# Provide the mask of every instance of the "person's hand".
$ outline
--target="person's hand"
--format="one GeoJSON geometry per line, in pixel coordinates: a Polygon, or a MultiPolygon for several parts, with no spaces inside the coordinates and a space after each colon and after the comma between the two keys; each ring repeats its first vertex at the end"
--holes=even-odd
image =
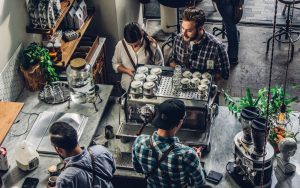
{"type": "Polygon", "coordinates": [[[198,147],[193,147],[193,148],[196,152],[196,153],[200,159],[201,157],[201,155],[203,148],[202,146],[198,147]]]}
{"type": "Polygon", "coordinates": [[[175,68],[176,64],[175,62],[170,62],[170,67],[171,67],[175,68]]]}
{"type": "Polygon", "coordinates": [[[149,40],[150,41],[156,45],[157,45],[157,41],[152,37],[148,35],[147,36],[147,37],[149,40]]]}
{"type": "Polygon", "coordinates": [[[133,77],[134,73],[134,70],[129,68],[127,68],[126,72],[129,76],[133,77]]]}

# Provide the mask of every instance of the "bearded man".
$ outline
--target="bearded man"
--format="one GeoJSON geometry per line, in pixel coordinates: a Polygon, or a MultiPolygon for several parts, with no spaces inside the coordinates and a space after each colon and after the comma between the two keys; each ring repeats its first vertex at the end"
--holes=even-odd
{"type": "Polygon", "coordinates": [[[205,31],[204,27],[205,19],[205,14],[203,10],[195,7],[192,7],[185,9],[182,15],[182,25],[181,23],[182,32],[174,38],[173,48],[170,57],[170,66],[174,67],[178,64],[189,69],[196,71],[205,72],[211,72],[214,76],[215,80],[228,79],[230,66],[228,55],[225,47],[220,40],[211,34],[205,31]]]}

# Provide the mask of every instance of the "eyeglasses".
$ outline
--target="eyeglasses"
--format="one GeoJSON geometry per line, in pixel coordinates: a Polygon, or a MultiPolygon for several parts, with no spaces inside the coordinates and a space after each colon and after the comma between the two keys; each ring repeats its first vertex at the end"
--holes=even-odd
{"type": "Polygon", "coordinates": [[[193,60],[197,60],[198,54],[199,54],[200,46],[198,44],[194,44],[192,47],[192,51],[191,58],[193,60]]]}

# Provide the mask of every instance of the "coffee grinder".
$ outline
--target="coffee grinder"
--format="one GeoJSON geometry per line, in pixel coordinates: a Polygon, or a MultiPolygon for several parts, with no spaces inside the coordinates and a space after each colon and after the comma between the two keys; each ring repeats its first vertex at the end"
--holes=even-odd
{"type": "Polygon", "coordinates": [[[274,148],[267,142],[264,150],[266,134],[266,119],[262,118],[256,118],[251,121],[251,132],[246,132],[246,134],[251,133],[251,141],[247,134],[246,139],[243,131],[239,132],[234,138],[234,160],[227,163],[226,169],[229,174],[236,182],[236,183],[242,187],[271,187],[271,180],[273,169],[274,148]]]}

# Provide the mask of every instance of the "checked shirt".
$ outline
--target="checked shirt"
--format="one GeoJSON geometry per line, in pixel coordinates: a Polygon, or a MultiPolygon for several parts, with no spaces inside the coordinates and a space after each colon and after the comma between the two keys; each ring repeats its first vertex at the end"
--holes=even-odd
{"type": "Polygon", "coordinates": [[[177,35],[174,39],[172,52],[170,58],[171,62],[173,60],[178,64],[183,65],[193,70],[197,70],[201,72],[206,72],[206,71],[214,73],[220,73],[223,79],[228,79],[230,66],[228,56],[224,45],[216,37],[206,31],[203,38],[199,44],[193,44],[198,45],[196,50],[192,50],[192,48],[189,43],[184,41],[183,37],[181,35],[177,35]]]}
{"type": "Polygon", "coordinates": [[[200,162],[200,160],[196,153],[193,149],[189,147],[179,143],[179,139],[176,137],[162,137],[158,136],[157,131],[153,133],[152,138],[154,149],[151,149],[150,146],[149,135],[142,135],[138,137],[135,141],[133,145],[133,164],[134,168],[137,172],[145,174],[149,173],[151,169],[155,167],[157,162],[155,155],[159,154],[159,159],[163,154],[171,145],[176,144],[175,148],[171,151],[165,160],[161,162],[160,166],[147,180],[148,187],[183,187],[187,185],[190,179],[194,182],[194,186],[197,187],[205,183],[204,176],[200,162]]]}

